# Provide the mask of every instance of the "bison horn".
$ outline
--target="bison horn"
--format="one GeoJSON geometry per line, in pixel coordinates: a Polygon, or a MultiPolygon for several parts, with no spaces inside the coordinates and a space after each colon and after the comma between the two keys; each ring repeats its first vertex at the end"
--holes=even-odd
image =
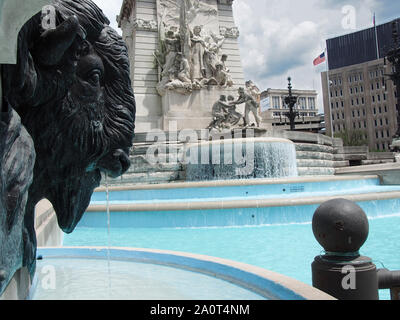
{"type": "Polygon", "coordinates": [[[84,40],[86,36],[80,25],[78,19],[75,15],[70,17],[61,24],[55,29],[45,31],[41,36],[38,43],[32,51],[35,60],[40,64],[47,66],[52,66],[56,65],[60,62],[67,50],[71,47],[78,36],[84,40]]]}

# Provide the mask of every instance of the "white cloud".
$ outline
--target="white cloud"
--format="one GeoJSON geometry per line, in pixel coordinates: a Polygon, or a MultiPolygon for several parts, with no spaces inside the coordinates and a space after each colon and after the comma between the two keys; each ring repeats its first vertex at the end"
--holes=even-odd
{"type": "MultiPolygon", "coordinates": [[[[233,5],[235,21],[241,32],[240,45],[243,66],[246,78],[255,80],[262,89],[273,88],[283,88],[287,86],[287,77],[292,75],[294,87],[300,89],[316,89],[319,93],[319,107],[322,112],[321,72],[325,70],[325,64],[315,68],[312,63],[315,58],[324,51],[326,39],[355,31],[342,28],[343,15],[342,8],[347,5],[353,6],[356,11],[356,26],[358,30],[372,26],[372,17],[375,10],[378,15],[378,23],[397,17],[400,10],[400,2],[388,0],[312,0],[295,1],[291,0],[235,0],[233,5]]],[[[93,0],[104,12],[109,18],[113,27],[121,33],[117,26],[116,17],[120,11],[122,0],[93,0]]]]}
{"type": "Polygon", "coordinates": [[[316,89],[319,94],[319,109],[323,111],[322,101],[321,78],[320,72],[325,71],[325,64],[315,68],[312,63],[315,58],[325,50],[326,44],[326,39],[355,31],[343,29],[342,22],[345,16],[342,12],[343,5],[352,5],[355,10],[355,25],[358,30],[372,26],[372,18],[374,10],[378,10],[389,1],[365,0],[348,0],[344,1],[330,0],[321,1],[317,0],[296,1],[288,0],[254,0],[250,2],[246,0],[234,0],[234,14],[235,20],[241,32],[240,45],[245,78],[254,80],[262,89],[273,88],[287,88],[287,78],[289,74],[293,79],[294,86],[298,89],[316,89]]]}

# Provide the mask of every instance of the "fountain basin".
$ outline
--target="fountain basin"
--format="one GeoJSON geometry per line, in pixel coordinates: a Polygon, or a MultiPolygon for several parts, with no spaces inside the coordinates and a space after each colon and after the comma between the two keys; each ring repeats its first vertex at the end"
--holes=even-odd
{"type": "Polygon", "coordinates": [[[125,248],[97,248],[82,247],[78,248],[42,248],[37,252],[43,259],[38,262],[38,271],[31,294],[31,299],[39,300],[52,299],[60,299],[64,300],[73,299],[97,299],[174,300],[331,300],[332,297],[296,280],[264,269],[222,259],[199,255],[169,251],[125,248]],[[56,277],[54,283],[48,280],[53,272],[56,277]],[[108,266],[107,260],[108,255],[111,261],[108,266]]]}

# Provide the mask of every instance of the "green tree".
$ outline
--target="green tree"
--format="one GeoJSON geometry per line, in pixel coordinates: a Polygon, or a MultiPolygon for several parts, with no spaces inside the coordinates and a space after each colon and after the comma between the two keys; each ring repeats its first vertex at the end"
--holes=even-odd
{"type": "Polygon", "coordinates": [[[344,146],[363,146],[368,145],[368,142],[366,138],[366,131],[362,130],[345,130],[345,131],[338,133],[335,134],[335,138],[339,138],[343,140],[344,146]]]}

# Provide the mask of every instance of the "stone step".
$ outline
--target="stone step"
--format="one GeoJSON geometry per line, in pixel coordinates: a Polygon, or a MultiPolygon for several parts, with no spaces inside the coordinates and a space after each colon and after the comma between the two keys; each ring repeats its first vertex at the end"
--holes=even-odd
{"type": "Polygon", "coordinates": [[[369,152],[369,150],[368,146],[355,146],[353,147],[339,147],[335,148],[334,153],[341,154],[368,154],[369,152]]]}
{"type": "Polygon", "coordinates": [[[396,161],[392,160],[388,159],[389,160],[362,160],[362,165],[367,165],[382,164],[389,163],[393,163],[396,161]]]}
{"type": "Polygon", "coordinates": [[[298,168],[298,172],[299,176],[327,176],[334,175],[335,173],[335,169],[333,168],[329,168],[321,167],[323,168],[315,167],[304,167],[302,168],[298,168]]]}
{"type": "Polygon", "coordinates": [[[318,152],[328,153],[332,153],[334,152],[334,148],[330,146],[313,144],[299,143],[295,143],[296,151],[318,152]]]}
{"type": "Polygon", "coordinates": [[[315,167],[326,168],[331,168],[331,170],[334,166],[334,161],[325,160],[305,159],[299,159],[301,160],[297,160],[297,167],[300,168],[311,168],[315,167]]]}
{"type": "Polygon", "coordinates": [[[338,168],[349,167],[350,165],[349,161],[334,161],[334,165],[333,166],[334,168],[338,168]]]}
{"type": "Polygon", "coordinates": [[[346,161],[345,156],[344,154],[334,154],[334,161],[346,161]]]}
{"type": "Polygon", "coordinates": [[[296,153],[297,159],[309,159],[328,160],[333,161],[334,159],[334,155],[331,153],[318,152],[304,151],[297,151],[296,153]]]}

